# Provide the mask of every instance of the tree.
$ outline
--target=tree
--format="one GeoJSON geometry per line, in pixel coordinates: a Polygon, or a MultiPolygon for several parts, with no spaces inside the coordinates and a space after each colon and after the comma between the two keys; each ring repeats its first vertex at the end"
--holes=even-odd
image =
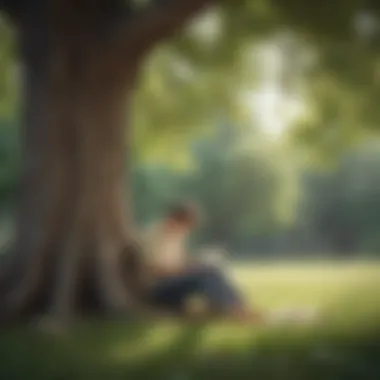
{"type": "Polygon", "coordinates": [[[345,155],[334,170],[326,173],[309,173],[304,184],[307,196],[306,213],[309,219],[308,227],[329,243],[336,254],[357,254],[357,252],[372,253],[367,251],[377,252],[378,244],[380,177],[378,172],[379,160],[379,144],[376,140],[374,143],[365,144],[345,155]]]}
{"type": "Polygon", "coordinates": [[[18,49],[23,68],[22,121],[23,166],[20,210],[14,251],[1,284],[1,316],[7,318],[28,315],[32,312],[43,311],[59,318],[66,318],[72,313],[77,302],[80,307],[85,303],[83,299],[76,300],[75,295],[88,288],[93,290],[92,295],[106,312],[126,311],[131,302],[120,265],[122,255],[126,254],[133,241],[133,226],[130,200],[124,198],[124,163],[130,149],[126,109],[133,93],[144,58],[159,42],[169,36],[211,1],[203,0],[179,1],[154,1],[143,7],[135,8],[132,3],[119,0],[32,0],[2,0],[0,9],[10,16],[17,33],[18,49]]]}
{"type": "Polygon", "coordinates": [[[296,198],[292,185],[294,184],[292,173],[288,173],[288,164],[278,149],[265,144],[261,134],[253,130],[249,133],[243,129],[244,133],[235,126],[225,123],[216,126],[214,134],[196,144],[193,152],[195,167],[191,174],[188,188],[192,189],[191,194],[201,205],[205,213],[207,222],[199,233],[198,239],[203,243],[210,244],[221,244],[230,251],[235,253],[246,243],[252,242],[257,235],[268,232],[273,234],[287,224],[292,217],[296,198]]]}

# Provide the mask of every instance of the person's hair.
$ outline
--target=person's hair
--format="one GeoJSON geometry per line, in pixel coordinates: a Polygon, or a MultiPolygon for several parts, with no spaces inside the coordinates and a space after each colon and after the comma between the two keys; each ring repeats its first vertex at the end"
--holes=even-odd
{"type": "Polygon", "coordinates": [[[172,205],[169,209],[167,213],[167,217],[176,222],[186,224],[196,224],[199,220],[199,211],[198,207],[194,204],[189,202],[182,202],[184,203],[179,203],[172,205]]]}

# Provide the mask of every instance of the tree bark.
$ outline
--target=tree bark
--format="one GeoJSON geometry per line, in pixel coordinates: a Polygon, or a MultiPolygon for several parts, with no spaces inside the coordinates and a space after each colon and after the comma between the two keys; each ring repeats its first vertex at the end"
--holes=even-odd
{"type": "Polygon", "coordinates": [[[127,121],[129,100],[136,80],[136,66],[134,57],[125,57],[125,50],[107,50],[105,42],[98,38],[87,21],[70,9],[60,9],[59,18],[39,16],[26,19],[20,32],[21,55],[24,68],[23,110],[24,118],[22,133],[24,152],[24,165],[20,210],[15,249],[2,289],[1,315],[5,318],[21,316],[35,312],[47,312],[60,318],[68,318],[76,309],[81,310],[89,296],[83,289],[92,289],[92,297],[103,310],[115,312],[128,309],[129,301],[120,263],[126,248],[131,244],[133,228],[130,201],[124,187],[127,157],[129,151],[130,135],[127,121]]]}
{"type": "Polygon", "coordinates": [[[137,264],[128,260],[134,247],[131,201],[123,180],[128,171],[131,138],[128,120],[128,106],[134,89],[141,60],[148,50],[187,20],[206,3],[213,0],[156,1],[142,13],[136,14],[121,0],[19,0],[16,8],[11,1],[0,2],[1,9],[7,11],[15,22],[19,37],[20,54],[24,70],[23,109],[24,120],[22,131],[24,159],[19,218],[13,255],[0,280],[0,318],[7,319],[26,316],[36,313],[47,313],[58,319],[65,320],[78,311],[94,306],[97,311],[116,312],[128,310],[134,300],[129,290],[135,285],[135,292],[139,287],[138,268],[132,267],[126,279],[122,263],[137,264]],[[120,20],[127,27],[118,28],[120,20]]]}

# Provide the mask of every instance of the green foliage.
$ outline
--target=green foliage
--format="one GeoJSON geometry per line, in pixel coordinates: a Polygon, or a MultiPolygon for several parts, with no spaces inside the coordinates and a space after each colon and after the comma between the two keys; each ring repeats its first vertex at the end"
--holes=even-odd
{"type": "Polygon", "coordinates": [[[187,183],[187,178],[182,172],[178,172],[165,166],[149,165],[136,165],[132,175],[134,208],[137,221],[140,225],[148,223],[154,219],[161,216],[165,209],[172,200],[180,197],[183,192],[184,188],[187,183]]]}
{"type": "MultiPolygon", "coordinates": [[[[379,29],[379,6],[376,1],[353,0],[321,1],[312,3],[298,0],[224,0],[216,9],[202,15],[180,33],[156,48],[142,67],[141,80],[134,98],[133,113],[135,161],[133,177],[135,208],[139,223],[144,223],[162,212],[165,204],[173,198],[192,197],[200,201],[208,214],[208,223],[199,239],[205,242],[223,239],[230,244],[246,241],[249,247],[255,244],[257,234],[272,242],[279,238],[281,250],[293,250],[301,234],[310,250],[319,246],[314,240],[322,240],[340,250],[365,248],[369,250],[377,250],[378,211],[377,153],[351,152],[366,137],[375,135],[380,124],[380,116],[377,99],[380,92],[379,29]],[[284,150],[284,140],[280,148],[268,143],[257,131],[261,125],[253,126],[252,107],[244,97],[262,82],[265,72],[258,60],[263,45],[272,47],[279,52],[281,70],[271,79],[285,96],[300,98],[306,111],[291,125],[289,133],[292,152],[284,150]],[[330,173],[319,174],[315,168],[306,167],[300,175],[297,166],[292,160],[305,147],[303,153],[330,165],[330,173]],[[214,130],[219,120],[230,120],[233,128],[214,130]],[[358,17],[365,9],[367,13],[366,23],[358,25],[358,17]],[[332,163],[339,163],[338,169],[332,167],[332,163]]],[[[18,151],[15,128],[18,111],[18,79],[13,30],[2,17],[0,24],[0,119],[13,121],[0,126],[0,200],[9,203],[18,185],[18,151]]]]}
{"type": "MultiPolygon", "coordinates": [[[[146,76],[141,89],[150,95],[139,99],[140,108],[146,110],[146,104],[154,104],[158,110],[169,110],[165,115],[153,112],[146,115],[154,115],[151,121],[145,116],[145,141],[156,131],[168,135],[187,136],[210,124],[209,120],[214,118],[221,108],[236,125],[249,122],[249,113],[240,100],[245,91],[254,89],[259,75],[253,54],[258,43],[280,40],[289,35],[291,43],[279,42],[279,48],[282,52],[283,65],[288,65],[278,83],[286,88],[297,87],[301,82],[302,88],[299,95],[309,111],[297,123],[295,134],[298,138],[297,143],[305,144],[320,156],[336,158],[344,149],[357,143],[367,130],[377,129],[380,121],[376,100],[379,92],[379,64],[377,44],[379,27],[378,22],[379,9],[376,3],[357,0],[331,2],[326,0],[311,4],[297,0],[230,1],[225,1],[217,11],[204,16],[182,35],[171,40],[170,44],[157,50],[156,57],[166,51],[168,62],[184,64],[191,80],[180,89],[173,87],[171,78],[154,63],[151,67],[150,75],[166,79],[161,82],[160,98],[153,98],[154,90],[147,85],[150,77],[146,76]],[[302,52],[307,50],[314,54],[314,60],[307,63],[302,62],[302,52]],[[358,21],[364,10],[372,18],[359,28],[358,21]],[[364,34],[362,30],[375,20],[373,31],[364,34]],[[180,105],[182,100],[186,111],[178,107],[177,102],[172,99],[174,92],[180,105]],[[202,22],[210,29],[202,34],[202,22]]],[[[175,71],[172,67],[168,70],[172,76],[175,71]]],[[[289,96],[298,95],[290,90],[289,96]]]]}
{"type": "Polygon", "coordinates": [[[327,240],[331,242],[336,251],[356,251],[365,250],[373,252],[377,252],[380,248],[378,237],[378,230],[380,226],[380,178],[378,169],[380,162],[380,151],[378,143],[364,145],[359,149],[345,156],[335,170],[328,173],[308,176],[308,187],[306,191],[309,198],[309,204],[305,208],[312,207],[309,215],[313,215],[314,228],[327,240]]]}
{"type": "Polygon", "coordinates": [[[18,67],[15,62],[15,51],[14,44],[15,42],[11,27],[7,21],[0,16],[0,118],[6,118],[15,112],[18,87],[18,74],[17,69],[18,67]]]}
{"type": "Polygon", "coordinates": [[[165,210],[165,206],[174,199],[190,198],[199,202],[205,214],[205,222],[195,239],[200,243],[218,243],[235,248],[258,234],[283,228],[288,225],[292,225],[297,195],[296,191],[295,172],[289,171],[289,166],[285,160],[279,165],[279,154],[273,149],[251,149],[259,144],[251,142],[251,148],[247,150],[247,140],[261,139],[255,131],[240,130],[228,124],[221,124],[215,128],[213,133],[195,142],[191,151],[192,164],[188,170],[178,171],[166,167],[149,164],[136,166],[134,174],[134,201],[137,217],[140,222],[145,222],[152,218],[161,216],[165,210]]]}
{"type": "MultiPolygon", "coordinates": [[[[196,147],[195,153],[196,167],[193,180],[191,184],[194,190],[194,195],[204,208],[207,216],[207,221],[203,231],[203,240],[212,243],[221,243],[227,245],[240,243],[249,237],[266,231],[276,229],[282,222],[282,203],[287,187],[286,181],[290,178],[282,175],[278,164],[274,158],[274,153],[269,149],[265,151],[252,149],[248,150],[244,149],[243,142],[250,138],[250,134],[247,130],[240,133],[230,125],[221,125],[214,136],[199,143],[196,147]]],[[[289,207],[294,210],[294,199],[287,199],[289,207]]],[[[251,132],[251,138],[260,139],[260,135],[251,132]]]]}
{"type": "MultiPolygon", "coordinates": [[[[299,49],[312,49],[317,57],[308,76],[304,76],[302,67],[295,65],[295,55],[292,47],[284,44],[280,48],[293,73],[285,73],[281,81],[291,85],[301,80],[304,90],[300,96],[311,109],[311,117],[298,124],[302,142],[331,155],[356,141],[359,130],[378,127],[380,116],[375,100],[380,92],[379,83],[379,65],[377,44],[379,27],[375,24],[373,30],[365,34],[357,28],[358,15],[365,9],[375,22],[379,13],[377,2],[360,0],[319,1],[312,4],[301,0],[224,0],[214,10],[202,15],[182,33],[173,37],[154,51],[143,69],[142,81],[135,98],[133,117],[135,128],[136,154],[139,159],[167,159],[169,149],[172,162],[179,161],[185,163],[187,158],[181,152],[188,141],[214,123],[222,110],[227,118],[238,125],[250,122],[250,112],[241,99],[245,92],[254,88],[260,74],[252,55],[258,43],[267,42],[286,33],[295,37],[299,49]],[[170,149],[174,144],[179,148],[175,150],[170,149]]],[[[0,114],[14,114],[16,109],[17,79],[12,35],[8,24],[2,19],[0,25],[0,100],[0,114]]],[[[137,1],[137,5],[141,6],[147,2],[137,1]]]]}
{"type": "Polygon", "coordinates": [[[380,150],[378,140],[363,145],[344,154],[329,168],[321,168],[317,165],[310,165],[311,161],[300,160],[296,153],[272,143],[268,143],[254,131],[240,130],[222,123],[212,134],[196,141],[191,152],[193,163],[188,170],[177,171],[167,166],[141,165],[135,168],[134,183],[136,213],[141,224],[161,216],[167,204],[174,199],[193,198],[201,204],[205,214],[205,223],[195,237],[196,244],[222,244],[238,255],[256,250],[255,255],[277,253],[282,254],[331,252],[333,256],[338,253],[345,255],[361,252],[377,254],[380,248],[378,236],[380,225],[380,180],[378,168],[380,164],[380,150]]]}
{"type": "Polygon", "coordinates": [[[3,120],[0,123],[0,206],[3,207],[14,200],[17,193],[17,187],[19,179],[19,167],[20,161],[17,137],[17,130],[14,125],[14,123],[3,120]]]}

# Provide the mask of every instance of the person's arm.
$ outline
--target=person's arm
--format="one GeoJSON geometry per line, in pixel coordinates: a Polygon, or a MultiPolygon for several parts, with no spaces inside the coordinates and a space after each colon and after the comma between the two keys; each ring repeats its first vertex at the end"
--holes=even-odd
{"type": "Polygon", "coordinates": [[[151,264],[149,267],[150,272],[156,277],[166,277],[170,276],[179,275],[186,272],[186,266],[175,266],[168,267],[159,265],[151,264]]]}

